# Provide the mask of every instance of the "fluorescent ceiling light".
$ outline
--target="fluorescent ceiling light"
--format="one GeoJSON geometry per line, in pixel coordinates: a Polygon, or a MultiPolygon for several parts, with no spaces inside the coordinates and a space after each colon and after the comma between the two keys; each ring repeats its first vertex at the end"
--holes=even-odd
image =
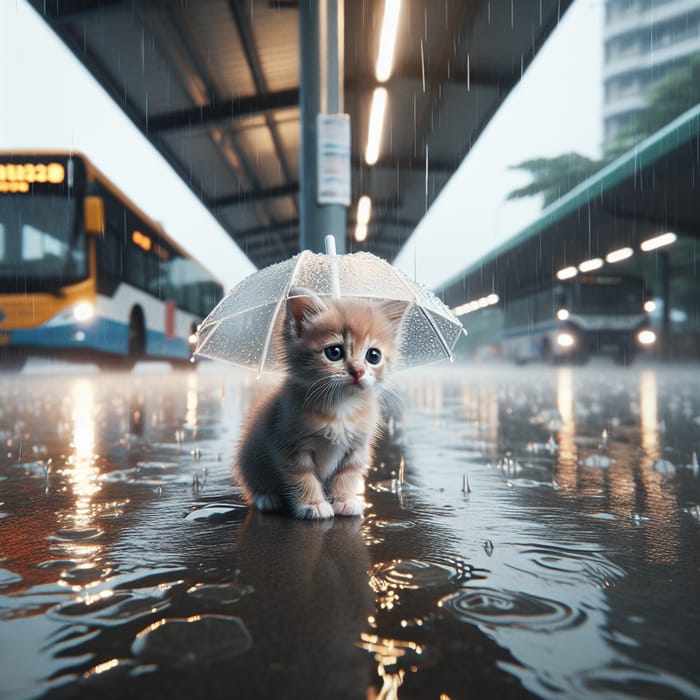
{"type": "Polygon", "coordinates": [[[605,260],[609,263],[615,263],[627,259],[632,256],[634,252],[631,247],[626,247],[613,251],[606,255],[605,260]]]}
{"type": "Polygon", "coordinates": [[[372,205],[370,197],[364,194],[358,201],[357,210],[357,223],[366,226],[369,222],[371,215],[371,209],[372,205]]]}
{"type": "Polygon", "coordinates": [[[556,275],[559,280],[564,280],[572,278],[576,276],[578,272],[577,268],[573,266],[570,266],[559,270],[556,275]]]}
{"type": "Polygon", "coordinates": [[[375,70],[376,79],[380,82],[385,82],[390,76],[392,71],[395,45],[400,14],[400,8],[401,4],[400,0],[385,0],[384,16],[382,23],[378,55],[375,70]]]}
{"type": "Polygon", "coordinates": [[[676,233],[668,232],[646,240],[641,243],[641,250],[646,252],[672,244],[677,240],[676,233]]]}
{"type": "Polygon", "coordinates": [[[360,224],[359,221],[356,225],[354,235],[356,241],[361,242],[365,241],[367,237],[367,224],[360,224]]]}
{"type": "Polygon", "coordinates": [[[592,258],[594,259],[586,260],[579,264],[578,269],[582,272],[589,272],[601,268],[605,262],[600,258],[592,258]]]}
{"type": "Polygon", "coordinates": [[[388,94],[386,89],[382,87],[377,87],[374,91],[371,105],[370,114],[367,145],[365,155],[366,163],[371,166],[375,164],[378,160],[385,112],[388,94]]]}

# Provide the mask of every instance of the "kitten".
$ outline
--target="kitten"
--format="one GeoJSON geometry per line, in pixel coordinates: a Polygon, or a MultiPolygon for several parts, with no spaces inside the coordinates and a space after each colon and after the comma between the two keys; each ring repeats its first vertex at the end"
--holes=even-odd
{"type": "Polygon", "coordinates": [[[382,385],[391,367],[396,333],[406,305],[398,302],[377,302],[352,298],[322,299],[306,289],[291,289],[287,303],[285,325],[280,338],[286,373],[281,385],[254,405],[249,413],[237,451],[235,470],[249,502],[262,511],[277,510],[287,506],[297,518],[316,519],[329,518],[335,515],[356,516],[362,514],[363,502],[359,494],[373,441],[378,431],[382,385]]]}

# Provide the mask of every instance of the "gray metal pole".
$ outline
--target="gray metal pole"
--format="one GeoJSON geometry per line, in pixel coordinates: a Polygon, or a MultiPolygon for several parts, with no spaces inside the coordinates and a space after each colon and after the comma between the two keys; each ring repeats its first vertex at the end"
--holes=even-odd
{"type": "Polygon", "coordinates": [[[340,113],[343,109],[343,23],[344,11],[343,0],[301,0],[299,4],[300,88],[301,135],[300,166],[300,249],[324,252],[324,240],[326,235],[335,235],[337,253],[345,253],[346,244],[345,207],[338,204],[318,205],[317,200],[318,181],[317,162],[317,131],[316,120],[319,113],[340,113]]]}

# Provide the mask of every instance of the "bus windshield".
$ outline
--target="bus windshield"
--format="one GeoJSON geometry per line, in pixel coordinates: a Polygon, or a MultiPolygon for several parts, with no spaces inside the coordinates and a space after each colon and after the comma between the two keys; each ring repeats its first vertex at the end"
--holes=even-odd
{"type": "Polygon", "coordinates": [[[607,315],[625,315],[642,313],[644,298],[643,287],[640,280],[616,278],[611,281],[602,280],[593,282],[583,282],[577,285],[573,311],[584,314],[607,315]]]}
{"type": "Polygon", "coordinates": [[[63,286],[82,280],[88,276],[86,237],[78,235],[77,220],[77,199],[59,195],[41,194],[30,196],[23,194],[0,195],[0,293],[22,292],[27,293],[43,291],[56,292],[63,286]]]}

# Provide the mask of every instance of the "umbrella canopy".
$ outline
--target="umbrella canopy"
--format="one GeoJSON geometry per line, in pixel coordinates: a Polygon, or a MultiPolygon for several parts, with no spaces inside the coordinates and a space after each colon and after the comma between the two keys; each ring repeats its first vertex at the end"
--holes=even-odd
{"type": "Polygon", "coordinates": [[[462,324],[446,306],[430,291],[407,277],[399,270],[380,258],[365,252],[344,255],[320,254],[304,251],[292,258],[257,271],[242,281],[228,293],[200,325],[195,354],[256,369],[259,373],[280,367],[279,347],[273,340],[281,330],[290,288],[302,288],[322,297],[349,297],[380,301],[404,301],[406,308],[398,328],[396,365],[401,369],[453,357],[453,349],[463,330],[462,324]]]}

